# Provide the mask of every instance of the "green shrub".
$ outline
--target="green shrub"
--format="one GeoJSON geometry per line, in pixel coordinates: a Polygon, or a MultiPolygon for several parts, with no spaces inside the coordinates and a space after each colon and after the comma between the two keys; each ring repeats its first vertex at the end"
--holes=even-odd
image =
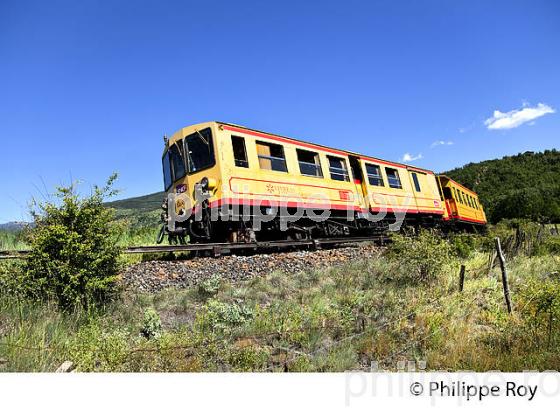
{"type": "Polygon", "coordinates": [[[434,278],[443,271],[446,264],[450,261],[451,249],[449,243],[445,241],[435,232],[427,230],[423,230],[416,236],[394,235],[388,254],[389,259],[401,266],[400,274],[404,277],[396,279],[408,279],[413,281],[426,282],[434,278]]]}
{"type": "Polygon", "coordinates": [[[72,339],[68,343],[68,353],[70,360],[76,363],[78,371],[88,372],[93,371],[127,371],[126,360],[130,350],[129,343],[131,339],[129,334],[123,330],[115,329],[110,329],[104,330],[99,321],[92,321],[92,323],[81,327],[72,339]]]}
{"type": "Polygon", "coordinates": [[[449,241],[451,246],[452,252],[458,257],[462,259],[467,259],[473,255],[477,247],[477,239],[473,235],[463,234],[457,234],[449,237],[449,241]]]}
{"type": "Polygon", "coordinates": [[[224,331],[243,324],[254,317],[254,310],[248,306],[236,303],[226,303],[212,299],[205,305],[204,322],[210,326],[214,330],[224,331]]]}
{"type": "Polygon", "coordinates": [[[560,255],[560,237],[556,236],[551,236],[546,238],[543,242],[539,244],[535,253],[538,255],[550,255],[548,254],[560,255]]]}
{"type": "Polygon", "coordinates": [[[214,275],[198,284],[197,290],[200,295],[204,298],[208,298],[213,296],[217,294],[220,288],[221,283],[221,279],[218,275],[214,275]]]}
{"type": "MultiPolygon", "coordinates": [[[[560,316],[560,280],[557,278],[535,278],[530,280],[520,289],[516,305],[524,321],[533,342],[538,345],[545,345],[550,346],[560,335],[557,326],[560,316]]],[[[557,346],[558,342],[553,344],[557,346]]]]}
{"type": "Polygon", "coordinates": [[[108,299],[114,293],[119,267],[119,258],[122,250],[117,244],[122,228],[114,222],[114,211],[103,205],[104,200],[117,192],[111,189],[117,175],[112,175],[104,188],[95,186],[92,195],[81,198],[76,192],[75,185],[68,187],[59,187],[55,195],[56,200],[38,203],[32,213],[36,225],[30,230],[28,238],[31,248],[31,252],[24,266],[25,273],[24,277],[26,293],[42,299],[51,298],[57,301],[61,308],[69,309],[80,305],[87,309],[108,299]]]}
{"type": "Polygon", "coordinates": [[[261,371],[266,367],[269,357],[269,353],[267,349],[256,345],[252,346],[251,345],[246,347],[234,347],[228,350],[225,359],[230,366],[232,371],[241,372],[261,371]]]}
{"type": "Polygon", "coordinates": [[[156,339],[160,337],[162,333],[162,325],[160,317],[158,313],[153,308],[149,308],[144,311],[144,318],[142,328],[140,333],[148,339],[156,339]]]}

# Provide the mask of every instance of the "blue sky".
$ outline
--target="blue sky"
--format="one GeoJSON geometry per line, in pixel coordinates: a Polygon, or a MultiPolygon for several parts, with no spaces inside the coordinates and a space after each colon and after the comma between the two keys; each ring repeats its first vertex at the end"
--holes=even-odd
{"type": "Polygon", "coordinates": [[[114,171],[118,171],[122,198],[150,193],[162,189],[161,162],[162,136],[190,124],[210,120],[225,121],[393,160],[409,159],[416,165],[442,171],[467,163],[525,151],[559,148],[560,118],[560,1],[335,1],[331,2],[201,1],[0,1],[0,222],[27,218],[27,201],[62,183],[80,179],[86,188],[103,181],[114,171]]]}

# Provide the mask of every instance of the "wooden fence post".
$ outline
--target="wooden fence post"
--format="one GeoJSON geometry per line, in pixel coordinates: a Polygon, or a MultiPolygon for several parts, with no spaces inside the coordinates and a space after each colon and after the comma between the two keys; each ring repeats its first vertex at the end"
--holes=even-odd
{"type": "Polygon", "coordinates": [[[465,265],[461,265],[459,279],[459,291],[462,292],[464,287],[465,271],[465,265]]]}
{"type": "Polygon", "coordinates": [[[510,298],[508,282],[507,273],[505,263],[505,258],[503,254],[500,242],[500,240],[497,236],[495,239],[496,247],[496,251],[500,262],[500,266],[502,274],[502,281],[505,300],[508,312],[511,313],[512,309],[510,298]]]}

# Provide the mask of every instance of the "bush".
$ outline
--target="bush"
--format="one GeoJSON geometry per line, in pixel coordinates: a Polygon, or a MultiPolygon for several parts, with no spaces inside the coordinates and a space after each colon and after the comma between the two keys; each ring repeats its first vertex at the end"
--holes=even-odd
{"type": "Polygon", "coordinates": [[[205,307],[204,322],[208,324],[213,330],[224,331],[243,324],[254,317],[254,311],[248,306],[236,303],[226,303],[211,299],[205,307]]]}
{"type": "Polygon", "coordinates": [[[445,241],[435,232],[427,230],[422,230],[418,235],[414,237],[399,235],[394,235],[392,239],[392,243],[389,249],[388,255],[391,260],[399,264],[404,270],[403,276],[414,281],[426,282],[434,278],[443,271],[446,264],[450,261],[451,249],[450,245],[445,241]]]}
{"type": "Polygon", "coordinates": [[[198,288],[198,293],[204,298],[209,298],[217,294],[220,288],[221,282],[221,277],[215,275],[199,283],[198,288]]]}
{"type": "Polygon", "coordinates": [[[551,236],[547,238],[540,244],[538,246],[535,253],[539,255],[547,255],[551,254],[556,255],[560,255],[560,237],[555,236],[551,236]]]}
{"type": "Polygon", "coordinates": [[[160,317],[158,313],[153,308],[149,308],[144,311],[144,318],[143,325],[141,331],[141,335],[149,339],[156,339],[160,337],[162,332],[162,325],[160,317]]]}
{"type": "Polygon", "coordinates": [[[458,257],[462,259],[467,259],[473,255],[477,247],[477,239],[473,235],[463,234],[458,234],[450,236],[449,241],[452,248],[453,253],[458,257]]]}
{"type": "Polygon", "coordinates": [[[114,222],[114,211],[103,205],[104,200],[117,192],[111,189],[117,175],[112,175],[104,188],[95,186],[92,195],[82,198],[76,193],[75,185],[68,187],[59,187],[55,195],[59,202],[49,201],[38,203],[32,211],[34,226],[30,231],[28,236],[31,252],[25,263],[23,276],[25,292],[38,298],[55,300],[62,309],[69,309],[80,305],[86,309],[103,302],[113,295],[119,269],[119,259],[122,249],[116,244],[123,228],[114,222]]]}
{"type": "Polygon", "coordinates": [[[531,336],[532,342],[538,345],[557,346],[558,344],[553,342],[557,339],[560,334],[557,328],[557,324],[560,319],[560,280],[556,278],[547,277],[549,278],[535,278],[528,281],[519,291],[518,301],[517,305],[523,315],[524,322],[531,336]]]}

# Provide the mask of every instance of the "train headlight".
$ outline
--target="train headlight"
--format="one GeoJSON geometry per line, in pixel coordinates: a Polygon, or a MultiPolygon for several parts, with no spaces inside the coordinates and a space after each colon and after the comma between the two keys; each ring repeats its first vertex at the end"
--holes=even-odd
{"type": "Polygon", "coordinates": [[[213,178],[212,178],[205,177],[201,179],[200,183],[203,189],[203,190],[207,190],[211,191],[215,189],[217,185],[217,181],[213,178]]]}
{"type": "Polygon", "coordinates": [[[199,183],[203,191],[205,191],[209,189],[209,179],[206,177],[205,177],[201,179],[199,183]]]}

